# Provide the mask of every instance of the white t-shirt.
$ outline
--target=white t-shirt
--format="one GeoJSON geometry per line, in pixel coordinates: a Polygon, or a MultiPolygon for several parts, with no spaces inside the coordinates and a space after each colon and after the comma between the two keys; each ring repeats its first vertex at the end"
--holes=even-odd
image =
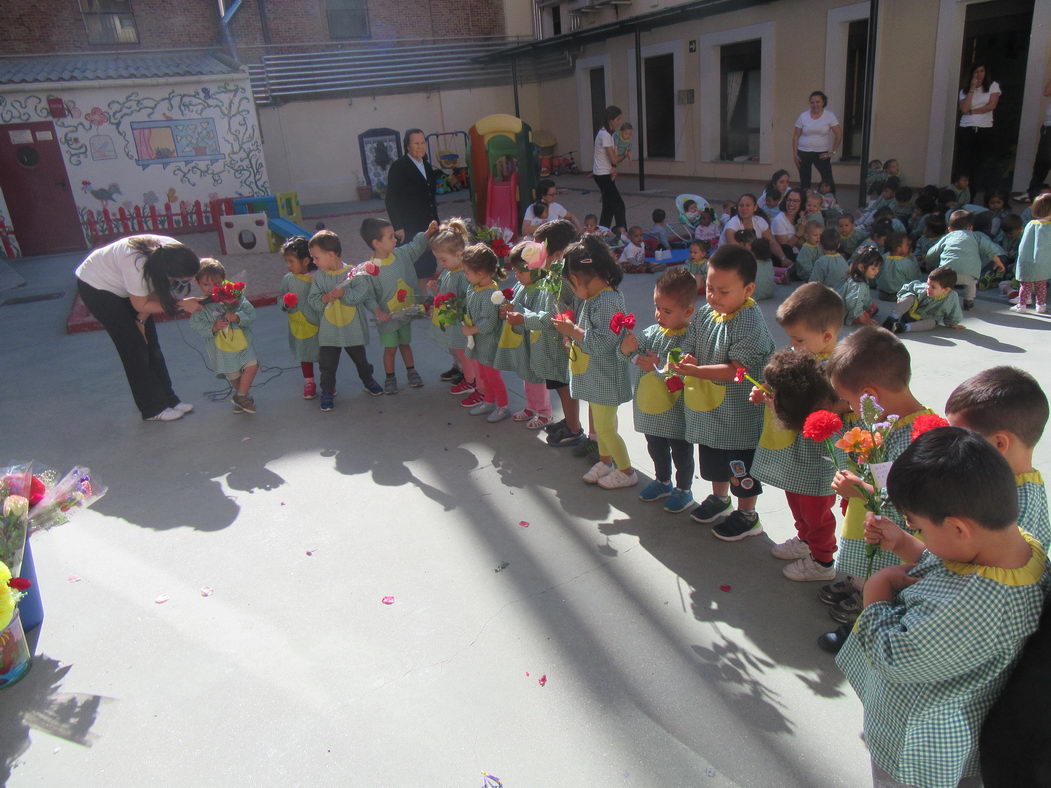
{"type": "Polygon", "coordinates": [[[612,164],[607,153],[606,148],[615,148],[615,144],[612,136],[604,127],[598,133],[595,140],[594,147],[593,166],[592,171],[594,175],[609,175],[612,171],[612,164]]]}
{"type": "MultiPolygon", "coordinates": [[[[739,216],[735,215],[724,225],[723,238],[727,237],[727,231],[730,232],[730,239],[738,230],[745,229],[739,216]]],[[[757,238],[762,236],[769,228],[769,224],[761,217],[754,215],[751,220],[752,224],[752,229],[755,233],[757,238]]]]}
{"type": "Polygon", "coordinates": [[[130,242],[136,239],[144,239],[158,245],[174,243],[179,243],[171,237],[147,234],[143,234],[120,239],[93,251],[75,270],[75,276],[94,288],[110,292],[120,297],[126,298],[132,295],[146,297],[150,292],[149,286],[143,277],[143,266],[145,259],[140,253],[131,247],[130,242]]]}
{"type": "Polygon", "coordinates": [[[784,213],[780,211],[773,219],[771,225],[771,231],[774,236],[786,236],[795,235],[795,228],[784,213]]]}
{"type": "Polygon", "coordinates": [[[831,131],[832,127],[840,125],[838,119],[831,111],[824,109],[821,115],[817,118],[812,117],[809,110],[802,113],[794,125],[802,131],[797,144],[797,150],[809,152],[826,152],[832,149],[834,137],[831,131]]]}
{"type": "MultiPolygon", "coordinates": [[[[993,112],[988,112],[973,114],[962,114],[958,126],[966,128],[970,127],[993,128],[993,112]]],[[[979,89],[974,92],[971,103],[972,107],[981,107],[988,103],[990,96],[1002,92],[998,83],[993,81],[988,92],[979,89]]],[[[967,91],[961,90],[959,96],[960,102],[966,97],[967,91]]]]}
{"type": "Polygon", "coordinates": [[[543,220],[536,219],[532,203],[528,206],[524,215],[524,221],[534,225],[540,221],[546,222],[564,218],[568,214],[567,208],[556,202],[548,204],[547,218],[543,220]]]}

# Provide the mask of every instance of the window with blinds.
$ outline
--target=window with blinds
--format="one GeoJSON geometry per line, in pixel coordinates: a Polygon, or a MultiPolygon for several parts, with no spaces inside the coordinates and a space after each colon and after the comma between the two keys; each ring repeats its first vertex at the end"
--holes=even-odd
{"type": "Polygon", "coordinates": [[[131,0],[80,0],[80,8],[85,23],[89,44],[138,44],[139,40],[135,20],[131,6],[131,0]]]}
{"type": "Polygon", "coordinates": [[[368,14],[366,0],[325,0],[330,39],[364,38],[369,36],[368,14]]]}

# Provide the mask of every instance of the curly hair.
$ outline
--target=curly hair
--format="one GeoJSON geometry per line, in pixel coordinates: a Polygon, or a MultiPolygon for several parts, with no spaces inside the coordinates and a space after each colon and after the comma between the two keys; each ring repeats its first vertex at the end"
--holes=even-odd
{"type": "Polygon", "coordinates": [[[839,400],[826,374],[812,354],[787,347],[775,354],[764,368],[763,377],[766,383],[773,391],[773,405],[775,414],[782,425],[789,429],[801,430],[806,419],[813,411],[832,408],[839,400]]]}

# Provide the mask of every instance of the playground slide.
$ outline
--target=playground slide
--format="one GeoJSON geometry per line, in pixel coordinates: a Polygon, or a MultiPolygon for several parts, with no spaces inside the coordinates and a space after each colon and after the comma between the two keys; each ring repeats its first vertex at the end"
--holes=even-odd
{"type": "Polygon", "coordinates": [[[278,218],[268,218],[268,229],[285,240],[286,239],[297,236],[302,236],[307,238],[311,238],[311,233],[287,218],[280,217],[278,218]]]}

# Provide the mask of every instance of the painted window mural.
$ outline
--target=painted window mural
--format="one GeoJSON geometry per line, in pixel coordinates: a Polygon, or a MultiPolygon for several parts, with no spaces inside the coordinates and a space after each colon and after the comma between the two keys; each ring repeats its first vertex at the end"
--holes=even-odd
{"type": "Polygon", "coordinates": [[[196,119],[131,122],[130,126],[137,154],[136,163],[144,168],[156,164],[165,167],[170,164],[193,161],[218,161],[225,158],[220,149],[214,118],[206,117],[196,119]]]}

